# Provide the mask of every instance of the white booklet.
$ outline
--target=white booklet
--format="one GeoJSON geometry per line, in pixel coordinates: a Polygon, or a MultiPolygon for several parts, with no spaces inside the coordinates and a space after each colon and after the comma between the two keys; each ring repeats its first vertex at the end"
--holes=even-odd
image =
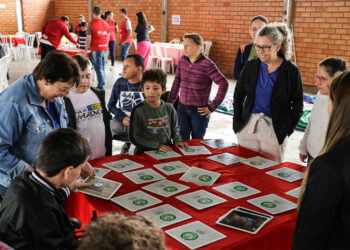
{"type": "Polygon", "coordinates": [[[258,169],[263,169],[278,165],[280,164],[280,163],[264,158],[260,156],[256,156],[244,160],[241,162],[247,165],[251,166],[258,169]]]}
{"type": "Polygon", "coordinates": [[[268,174],[278,178],[284,180],[288,182],[292,182],[300,180],[304,177],[304,173],[290,168],[284,167],[278,169],[266,172],[266,174],[268,174]]]}
{"type": "Polygon", "coordinates": [[[124,160],[120,160],[108,163],[102,164],[112,170],[117,172],[120,173],[128,171],[133,170],[144,167],[144,165],[138,163],[128,159],[122,159],[124,160]]]}
{"type": "Polygon", "coordinates": [[[113,198],[110,200],[122,207],[132,212],[140,210],[154,205],[162,202],[162,201],[142,191],[137,190],[139,191],[136,191],[119,196],[113,198]]]}
{"type": "Polygon", "coordinates": [[[84,180],[84,183],[88,183],[91,185],[88,187],[78,188],[78,191],[83,193],[103,199],[109,200],[122,185],[121,183],[109,180],[101,177],[95,176],[94,178],[88,177],[84,180]]]}
{"type": "Polygon", "coordinates": [[[199,221],[195,221],[166,231],[164,232],[190,249],[196,249],[217,241],[227,237],[225,235],[215,230],[210,227],[199,221]]]}
{"type": "Polygon", "coordinates": [[[298,187],[289,191],[286,192],[286,194],[296,198],[298,199],[301,191],[301,187],[302,186],[298,187]]]}
{"type": "Polygon", "coordinates": [[[214,155],[207,158],[209,159],[218,162],[225,165],[229,165],[237,163],[242,161],[243,158],[242,158],[230,153],[221,153],[223,154],[214,155]]]}
{"type": "Polygon", "coordinates": [[[285,212],[296,208],[298,206],[294,203],[288,200],[274,194],[269,194],[246,201],[272,214],[277,214],[285,212]]]}
{"type": "Polygon", "coordinates": [[[153,150],[151,151],[146,151],[145,153],[154,158],[158,160],[161,160],[170,158],[181,157],[181,155],[173,151],[167,152],[162,151],[158,150],[153,150]]]}
{"type": "Polygon", "coordinates": [[[190,146],[186,148],[179,148],[181,152],[185,155],[194,155],[207,154],[211,154],[211,152],[204,146],[190,146]]]}
{"type": "Polygon", "coordinates": [[[165,179],[165,177],[155,171],[151,169],[147,168],[147,169],[138,170],[130,172],[124,173],[122,174],[133,182],[137,184],[141,184],[145,183],[152,182],[163,179],[165,179]]]}
{"type": "Polygon", "coordinates": [[[237,144],[231,141],[227,141],[222,139],[213,139],[211,140],[204,141],[200,142],[212,148],[217,149],[221,149],[230,147],[237,146],[237,144]]]}
{"type": "Polygon", "coordinates": [[[225,184],[218,186],[213,187],[213,189],[226,195],[234,199],[238,199],[242,198],[262,192],[260,191],[243,183],[236,181],[234,182],[233,182],[225,184]]]}
{"type": "Polygon", "coordinates": [[[93,169],[95,173],[96,176],[101,177],[102,177],[111,171],[110,169],[99,168],[93,167],[93,169]]]}
{"type": "Polygon", "coordinates": [[[259,213],[252,210],[247,209],[240,207],[236,207],[228,212],[217,220],[217,224],[238,230],[253,234],[255,234],[268,222],[274,217],[269,215],[259,213]]]}
{"type": "Polygon", "coordinates": [[[204,190],[198,190],[193,192],[182,195],[177,196],[176,198],[189,205],[199,210],[200,210],[220,204],[226,202],[226,200],[218,196],[204,190]]]}
{"type": "Polygon", "coordinates": [[[189,170],[180,177],[180,180],[187,182],[190,182],[205,186],[210,186],[214,184],[220,176],[222,174],[211,171],[195,167],[191,167],[189,170]]]}
{"type": "Polygon", "coordinates": [[[169,197],[173,195],[177,194],[185,190],[189,189],[189,187],[178,183],[173,181],[167,180],[162,180],[155,183],[154,183],[143,187],[141,188],[162,196],[165,197],[169,197]]]}
{"type": "Polygon", "coordinates": [[[181,173],[186,172],[190,167],[184,163],[183,163],[180,161],[174,161],[170,162],[152,165],[156,168],[162,172],[167,175],[171,175],[181,173]]]}
{"type": "Polygon", "coordinates": [[[151,217],[156,224],[157,225],[161,228],[192,218],[193,217],[172,206],[167,204],[160,206],[142,211],[137,213],[139,215],[151,217]]]}

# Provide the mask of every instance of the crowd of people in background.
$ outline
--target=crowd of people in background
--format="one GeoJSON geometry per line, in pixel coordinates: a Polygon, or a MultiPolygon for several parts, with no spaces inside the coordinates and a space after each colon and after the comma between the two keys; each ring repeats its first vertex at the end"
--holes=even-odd
{"type": "MultiPolygon", "coordinates": [[[[87,24],[84,16],[78,16],[79,23],[75,28],[78,39],[74,39],[68,30],[69,17],[51,20],[44,25],[40,41],[41,60],[32,73],[22,77],[0,93],[0,101],[3,108],[0,114],[0,195],[3,202],[0,211],[0,238],[15,248],[50,249],[77,247],[74,241],[74,231],[61,205],[73,189],[85,185],[77,180],[77,176],[95,176],[94,172],[87,160],[112,155],[112,138],[126,141],[125,152],[140,154],[147,150],[171,151],[173,146],[186,148],[188,139],[204,139],[210,116],[225,98],[228,88],[228,81],[212,60],[203,54],[203,39],[198,33],[188,33],[183,36],[184,55],[179,60],[170,92],[166,88],[166,73],[159,69],[147,69],[151,46],[149,35],[155,28],[148,22],[144,12],[135,13],[138,21],[135,29],[137,45],[136,54],[128,55],[128,51],[133,42],[133,28],[126,9],[120,9],[121,23],[116,22],[112,11],[104,12],[97,6],[92,9],[93,20],[87,24]],[[119,33],[120,56],[123,63],[123,75],[116,80],[107,106],[105,100],[105,67],[109,50],[112,71],[115,63],[116,33],[119,33]],[[62,36],[66,36],[73,44],[89,52],[90,60],[84,55],[70,56],[56,51],[62,36]],[[213,83],[218,84],[218,90],[212,101],[209,97],[213,83]],[[97,88],[92,87],[92,70],[97,74],[97,88]],[[58,237],[47,237],[51,232],[58,237]]],[[[319,63],[315,79],[319,92],[312,110],[310,122],[300,143],[300,161],[307,161],[310,167],[304,181],[300,202],[300,211],[295,232],[294,249],[342,248],[349,245],[350,221],[347,213],[349,205],[349,183],[350,117],[350,75],[345,60],[338,58],[328,58],[319,63]]],[[[270,23],[266,17],[260,15],[252,18],[249,27],[252,43],[238,47],[233,73],[235,79],[233,129],[237,136],[239,145],[257,152],[270,160],[282,163],[288,138],[293,132],[303,112],[303,100],[302,77],[298,68],[291,60],[291,34],[288,27],[281,23],[270,23]]],[[[132,242],[145,242],[156,249],[165,249],[164,236],[153,223],[139,216],[127,217],[115,213],[101,217],[89,225],[80,249],[88,249],[95,244],[97,248],[115,241],[115,245],[128,244],[131,238],[136,237],[132,242]],[[125,224],[133,228],[133,235],[120,236],[117,229],[125,224]],[[112,231],[115,238],[102,242],[95,238],[96,233],[106,236],[112,231]],[[144,239],[141,232],[146,230],[149,235],[144,239]]]]}

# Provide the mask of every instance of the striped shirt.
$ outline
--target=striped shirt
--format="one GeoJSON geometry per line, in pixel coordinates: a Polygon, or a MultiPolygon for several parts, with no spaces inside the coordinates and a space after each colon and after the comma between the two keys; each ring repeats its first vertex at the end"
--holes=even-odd
{"type": "Polygon", "coordinates": [[[192,64],[186,55],[179,59],[178,66],[168,101],[172,103],[176,101],[178,95],[180,92],[179,102],[184,105],[195,107],[208,107],[210,111],[214,111],[221,103],[224,99],[228,88],[228,81],[212,60],[205,56],[202,56],[192,64]],[[214,81],[219,87],[214,100],[210,101],[209,97],[212,85],[214,81]]]}

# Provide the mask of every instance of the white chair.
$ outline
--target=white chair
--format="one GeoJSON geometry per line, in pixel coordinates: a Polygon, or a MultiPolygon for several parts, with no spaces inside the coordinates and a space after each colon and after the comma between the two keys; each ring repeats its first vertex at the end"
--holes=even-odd
{"type": "Polygon", "coordinates": [[[204,49],[203,54],[208,57],[209,57],[209,55],[210,49],[212,45],[212,41],[205,41],[204,44],[204,49]]]}
{"type": "Polygon", "coordinates": [[[180,44],[181,43],[180,39],[173,39],[168,43],[175,44],[180,44]]]}
{"type": "Polygon", "coordinates": [[[169,57],[167,57],[166,50],[166,48],[162,46],[158,46],[157,44],[156,48],[157,56],[158,56],[158,60],[157,67],[162,69],[164,72],[168,72],[168,66],[171,66],[171,73],[174,74],[174,62],[173,58],[169,57]]]}
{"type": "Polygon", "coordinates": [[[35,57],[34,42],[36,38],[36,35],[32,34],[27,34],[25,37],[25,42],[26,40],[25,46],[19,46],[19,48],[20,58],[23,59],[32,60],[32,56],[33,54],[33,59],[35,59],[35,57]]]}
{"type": "Polygon", "coordinates": [[[8,54],[1,58],[0,59],[0,92],[8,86],[8,82],[7,75],[9,67],[9,63],[11,62],[11,56],[8,54]]]}
{"type": "Polygon", "coordinates": [[[152,68],[156,68],[157,67],[159,58],[156,51],[156,46],[158,45],[153,45],[155,44],[151,45],[151,50],[149,58],[147,67],[148,69],[152,68]]]}

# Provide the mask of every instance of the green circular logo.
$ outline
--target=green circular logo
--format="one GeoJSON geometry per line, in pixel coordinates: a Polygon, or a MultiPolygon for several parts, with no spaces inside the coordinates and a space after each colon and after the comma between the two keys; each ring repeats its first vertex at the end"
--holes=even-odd
{"type": "Polygon", "coordinates": [[[209,198],[201,198],[197,200],[199,203],[204,204],[208,204],[213,203],[213,200],[209,198]]]}
{"type": "Polygon", "coordinates": [[[185,151],[188,152],[195,152],[195,149],[191,148],[185,148],[185,151]]]}
{"type": "Polygon", "coordinates": [[[199,176],[199,180],[200,180],[204,182],[210,182],[212,179],[212,177],[208,175],[201,175],[199,176]]]}
{"type": "Polygon", "coordinates": [[[263,202],[260,204],[264,207],[269,208],[273,208],[277,206],[274,202],[266,201],[264,202],[263,202]]]}
{"type": "Polygon", "coordinates": [[[117,164],[113,165],[113,169],[114,168],[120,169],[125,168],[125,165],[121,164],[117,164]]]}
{"type": "Polygon", "coordinates": [[[218,155],[217,157],[220,159],[228,158],[227,157],[227,155],[218,155]]]}
{"type": "Polygon", "coordinates": [[[148,204],[148,201],[143,199],[137,199],[133,201],[133,204],[138,206],[142,206],[148,204]]]}
{"type": "Polygon", "coordinates": [[[173,192],[178,190],[176,187],[172,186],[166,186],[168,187],[164,187],[163,190],[167,192],[173,192]]]}
{"type": "Polygon", "coordinates": [[[176,169],[175,167],[171,166],[164,166],[162,169],[166,171],[172,171],[176,169]]]}
{"type": "Polygon", "coordinates": [[[151,175],[143,175],[139,177],[141,178],[139,179],[146,180],[152,180],[154,177],[151,175]]]}
{"type": "Polygon", "coordinates": [[[161,154],[159,155],[164,154],[166,153],[166,152],[158,150],[155,151],[156,154],[161,154]]]}
{"type": "Polygon", "coordinates": [[[181,238],[185,239],[186,240],[196,240],[198,238],[198,234],[193,232],[185,232],[181,234],[181,238]]]}
{"type": "Polygon", "coordinates": [[[172,221],[176,219],[176,216],[172,214],[164,214],[160,216],[160,219],[164,221],[172,221]]]}
{"type": "Polygon", "coordinates": [[[233,189],[237,191],[247,191],[248,189],[248,188],[244,186],[238,186],[240,185],[236,186],[233,188],[233,189]]]}
{"type": "Polygon", "coordinates": [[[250,161],[250,164],[255,165],[262,165],[262,162],[260,161],[250,161]]]}
{"type": "Polygon", "coordinates": [[[98,169],[94,169],[95,173],[97,173],[101,171],[98,169]]]}
{"type": "Polygon", "coordinates": [[[281,172],[277,174],[278,176],[286,178],[286,177],[290,177],[291,175],[291,174],[283,172],[281,172]]]}

